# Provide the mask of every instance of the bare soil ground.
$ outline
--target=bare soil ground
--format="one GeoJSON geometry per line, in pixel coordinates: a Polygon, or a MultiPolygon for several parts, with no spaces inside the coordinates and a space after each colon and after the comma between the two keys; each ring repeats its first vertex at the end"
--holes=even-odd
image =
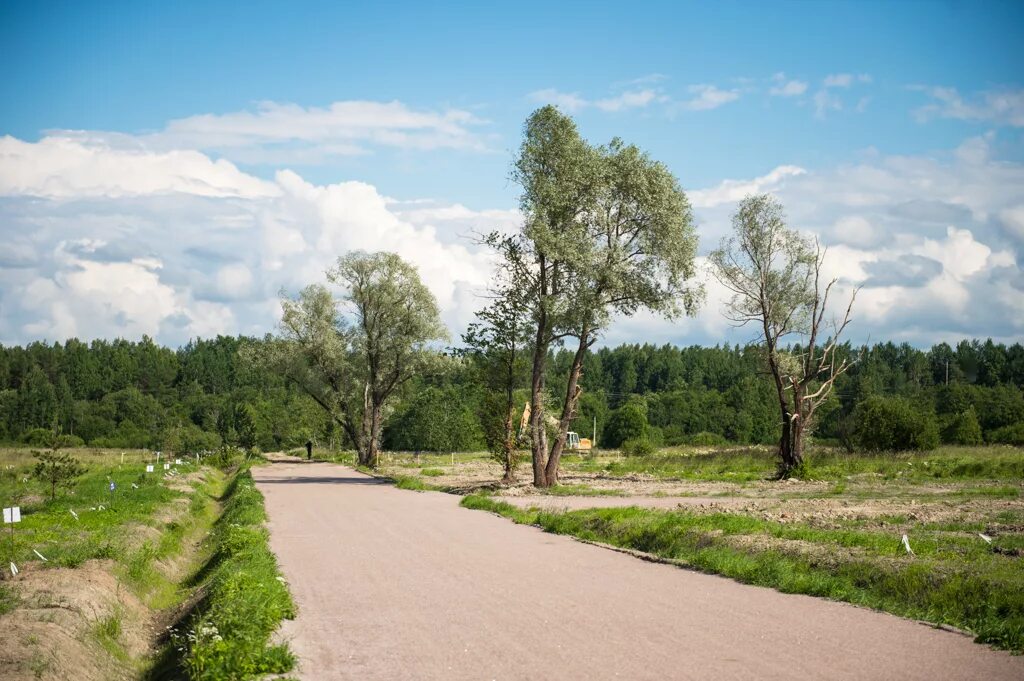
{"type": "Polygon", "coordinates": [[[784,679],[794,678],[905,679],[1024,679],[1024,659],[977,645],[967,637],[854,606],[743,585],[726,579],[651,563],[458,507],[458,496],[400,490],[337,465],[292,461],[253,470],[270,518],[271,543],[298,604],[300,616],[283,630],[300,659],[300,674],[307,679],[651,678],[784,679]]]}
{"type": "Polygon", "coordinates": [[[1019,481],[1014,485],[1022,492],[1014,499],[972,494],[987,488],[984,481],[949,481],[919,482],[884,480],[874,474],[861,474],[844,479],[842,492],[835,492],[835,482],[806,480],[737,482],[663,479],[653,475],[635,474],[621,476],[567,469],[559,480],[565,490],[553,494],[537,490],[529,482],[529,470],[521,470],[519,483],[503,487],[497,486],[502,472],[495,463],[484,458],[457,460],[455,465],[411,466],[405,457],[386,462],[380,471],[385,475],[417,475],[424,469],[441,470],[443,475],[422,478],[427,484],[464,491],[493,487],[495,496],[522,508],[533,506],[546,509],[575,509],[635,506],[665,509],[681,507],[692,512],[736,512],[776,521],[814,521],[825,528],[838,521],[871,521],[902,516],[915,523],[974,522],[988,523],[1002,512],[1024,513],[1024,485],[1019,481]]]}
{"type": "Polygon", "coordinates": [[[28,565],[15,580],[20,606],[5,616],[0,632],[0,677],[6,681],[37,679],[93,679],[97,681],[135,678],[136,672],[126,660],[146,654],[153,636],[149,610],[116,579],[113,561],[90,561],[77,568],[35,569],[28,565]],[[117,619],[120,629],[116,642],[126,656],[121,659],[100,644],[102,625],[109,618],[117,619]]]}

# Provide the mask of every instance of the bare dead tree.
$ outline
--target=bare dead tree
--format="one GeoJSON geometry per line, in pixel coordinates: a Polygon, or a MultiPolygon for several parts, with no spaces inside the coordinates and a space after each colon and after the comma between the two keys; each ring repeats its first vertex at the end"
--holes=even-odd
{"type": "Polygon", "coordinates": [[[713,275],[733,294],[724,314],[738,327],[753,322],[759,325],[767,365],[775,386],[782,419],[779,449],[779,478],[789,477],[802,469],[804,462],[804,436],[813,430],[815,411],[828,399],[837,378],[848,370],[853,361],[847,356],[840,357],[840,337],[849,324],[857,290],[853,291],[842,318],[827,318],[830,297],[838,280],[822,281],[822,270],[827,250],[816,240],[811,241],[786,226],[781,204],[768,195],[747,196],[739,205],[733,217],[734,234],[710,255],[713,275]],[[807,339],[796,353],[788,352],[784,345],[789,336],[807,339]]]}

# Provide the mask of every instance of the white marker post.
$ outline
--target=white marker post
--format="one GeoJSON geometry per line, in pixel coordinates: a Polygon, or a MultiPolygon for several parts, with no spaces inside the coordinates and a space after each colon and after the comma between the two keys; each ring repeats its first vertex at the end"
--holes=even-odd
{"type": "Polygon", "coordinates": [[[4,523],[10,525],[10,535],[11,539],[10,548],[10,565],[13,577],[19,573],[14,562],[15,556],[15,524],[21,521],[21,512],[18,506],[3,508],[3,515],[4,523]]]}
{"type": "Polygon", "coordinates": [[[170,463],[164,463],[163,468],[164,466],[164,470],[170,470],[170,463]]]}
{"type": "Polygon", "coordinates": [[[146,466],[146,471],[147,473],[151,473],[154,472],[154,466],[151,464],[150,464],[146,466]]]}

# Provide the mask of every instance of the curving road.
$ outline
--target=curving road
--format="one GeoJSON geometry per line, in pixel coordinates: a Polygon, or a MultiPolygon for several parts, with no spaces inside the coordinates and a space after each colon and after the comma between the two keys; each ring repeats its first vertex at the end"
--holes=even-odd
{"type": "Polygon", "coordinates": [[[339,465],[283,460],[251,471],[266,499],[272,545],[300,609],[298,618],[282,630],[300,659],[299,675],[305,679],[830,679],[1024,679],[1024,659],[974,644],[969,638],[856,607],[739,584],[726,579],[652,563],[459,507],[457,496],[399,490],[339,465]]]}

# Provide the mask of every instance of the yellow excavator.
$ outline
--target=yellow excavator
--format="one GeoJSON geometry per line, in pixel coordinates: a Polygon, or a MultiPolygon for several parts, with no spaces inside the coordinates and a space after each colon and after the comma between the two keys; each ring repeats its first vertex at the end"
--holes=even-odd
{"type": "MultiPolygon", "coordinates": [[[[577,432],[572,431],[568,431],[564,449],[577,452],[588,452],[592,450],[593,445],[591,439],[587,438],[580,438],[577,432]]],[[[530,418],[532,411],[528,401],[524,406],[520,422],[518,434],[518,439],[522,440],[528,431],[530,418]]],[[[558,424],[558,420],[551,415],[547,415],[545,420],[548,425],[557,428],[558,424]]]]}

